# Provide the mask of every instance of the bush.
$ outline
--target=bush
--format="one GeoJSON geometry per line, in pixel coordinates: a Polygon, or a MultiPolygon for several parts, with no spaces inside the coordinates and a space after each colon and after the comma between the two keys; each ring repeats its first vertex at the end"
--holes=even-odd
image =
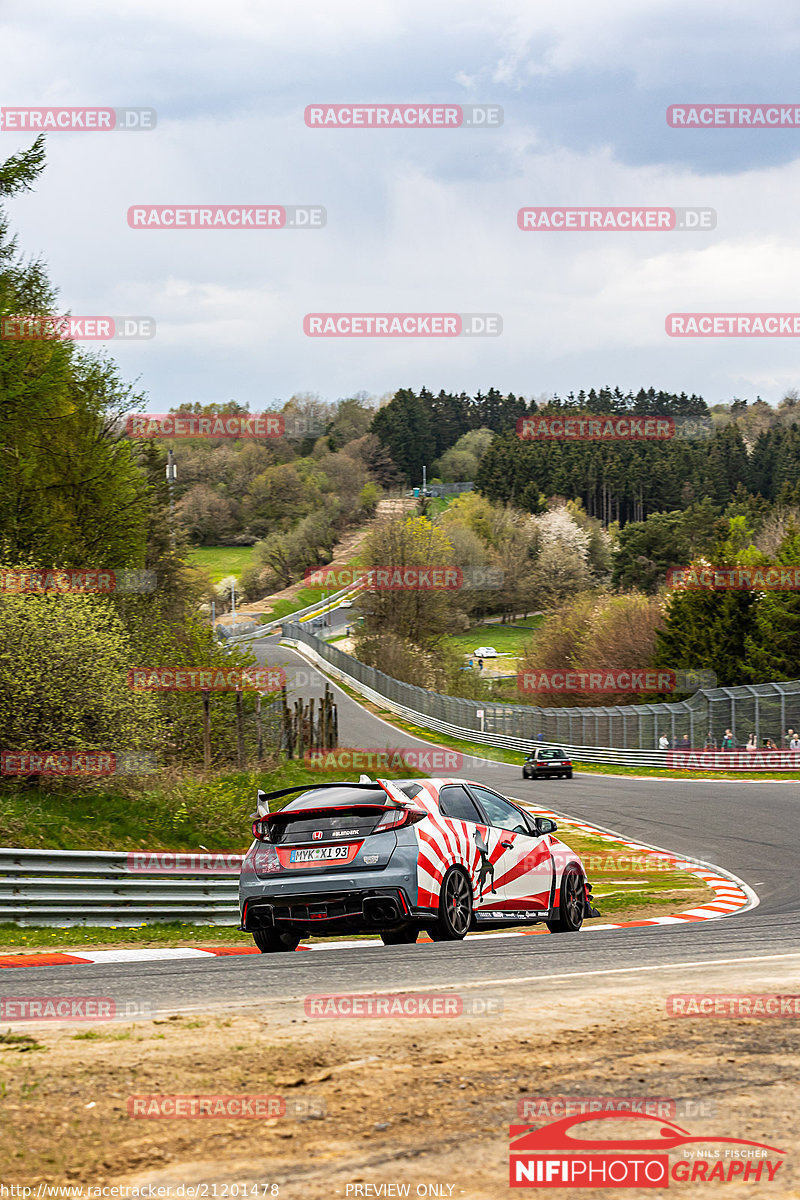
{"type": "MultiPolygon", "coordinates": [[[[584,592],[567,601],[545,618],[523,663],[523,671],[539,668],[638,669],[653,665],[656,652],[656,631],[662,621],[660,601],[656,598],[639,593],[617,594],[584,592]]],[[[555,706],[628,704],[638,702],[629,696],[609,694],[604,697],[541,693],[532,703],[555,706]]]]}
{"type": "Polygon", "coordinates": [[[156,749],[163,743],[164,727],[157,699],[153,694],[133,692],[128,685],[127,672],[138,664],[135,645],[110,599],[93,596],[72,595],[48,596],[5,596],[0,604],[0,720],[4,749],[25,752],[101,749],[113,750],[156,749]]]}

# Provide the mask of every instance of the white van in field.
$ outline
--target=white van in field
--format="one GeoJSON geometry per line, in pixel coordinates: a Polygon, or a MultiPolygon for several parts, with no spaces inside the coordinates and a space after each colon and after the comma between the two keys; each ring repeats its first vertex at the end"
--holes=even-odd
{"type": "Polygon", "coordinates": [[[474,657],[485,658],[494,658],[498,657],[498,651],[493,647],[487,646],[477,648],[474,652],[474,657]]]}

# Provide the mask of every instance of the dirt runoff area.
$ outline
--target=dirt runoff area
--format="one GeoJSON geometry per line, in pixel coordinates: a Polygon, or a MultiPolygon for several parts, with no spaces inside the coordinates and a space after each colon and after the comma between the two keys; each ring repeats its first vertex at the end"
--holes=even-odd
{"type": "MultiPolygon", "coordinates": [[[[291,1200],[322,1200],[329,1197],[449,1197],[488,1200],[509,1195],[509,1126],[520,1122],[543,1126],[564,1115],[563,1097],[572,1097],[572,1112],[591,1098],[649,1102],[649,1111],[708,1141],[670,1150],[670,1195],[701,1197],[723,1185],[725,1197],[800,1196],[800,1136],[797,1119],[800,1017],[677,1018],[667,1014],[667,998],[677,993],[800,994],[800,955],[779,955],[721,965],[694,965],[468,988],[458,992],[471,1015],[449,1017],[309,1018],[301,999],[204,1013],[187,1013],[127,1026],[17,1026],[11,1035],[36,1039],[0,1042],[0,1182],[39,1200],[49,1196],[208,1197],[279,1196],[291,1200]],[[162,1116],[166,1097],[273,1097],[257,1118],[162,1116]],[[767,1144],[786,1153],[721,1142],[720,1137],[767,1144]],[[137,1097],[142,1116],[128,1115],[137,1097]],[[716,1184],[720,1170],[730,1182],[716,1184]]],[[[597,1122],[587,1137],[641,1137],[645,1121],[638,1117],[597,1122]]],[[[622,1194],[619,1188],[547,1188],[551,1196],[607,1197],[622,1194]]],[[[634,1187],[623,1194],[653,1197],[664,1191],[634,1187]]]]}

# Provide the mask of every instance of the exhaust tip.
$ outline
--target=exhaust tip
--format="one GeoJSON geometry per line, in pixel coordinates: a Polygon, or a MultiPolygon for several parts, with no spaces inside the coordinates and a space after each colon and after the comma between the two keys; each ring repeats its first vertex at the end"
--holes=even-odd
{"type": "Polygon", "coordinates": [[[362,907],[362,912],[364,920],[372,924],[389,924],[398,923],[402,918],[398,902],[392,897],[372,897],[364,900],[362,907]]]}

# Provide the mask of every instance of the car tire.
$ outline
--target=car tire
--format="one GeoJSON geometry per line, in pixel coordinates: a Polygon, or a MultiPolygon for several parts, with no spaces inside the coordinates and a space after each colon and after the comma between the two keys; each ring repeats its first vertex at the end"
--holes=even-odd
{"type": "Polygon", "coordinates": [[[585,913],[585,888],[583,876],[577,866],[567,866],[562,876],[559,898],[559,915],[557,919],[546,922],[548,928],[552,933],[571,932],[577,932],[581,929],[585,913]]]}
{"type": "Polygon", "coordinates": [[[384,945],[415,944],[421,928],[416,924],[410,924],[397,929],[381,931],[380,936],[384,945]]]}
{"type": "Polygon", "coordinates": [[[572,770],[571,770],[566,773],[565,777],[568,779],[572,779],[573,778],[573,774],[572,770]]]}
{"type": "Polygon", "coordinates": [[[295,951],[301,939],[300,935],[290,931],[282,932],[272,928],[251,931],[255,943],[261,953],[273,953],[295,951]]]}
{"type": "Polygon", "coordinates": [[[466,873],[460,867],[452,867],[445,873],[440,890],[439,913],[436,923],[428,930],[433,941],[462,940],[469,929],[473,919],[473,906],[471,886],[466,873]]]}

